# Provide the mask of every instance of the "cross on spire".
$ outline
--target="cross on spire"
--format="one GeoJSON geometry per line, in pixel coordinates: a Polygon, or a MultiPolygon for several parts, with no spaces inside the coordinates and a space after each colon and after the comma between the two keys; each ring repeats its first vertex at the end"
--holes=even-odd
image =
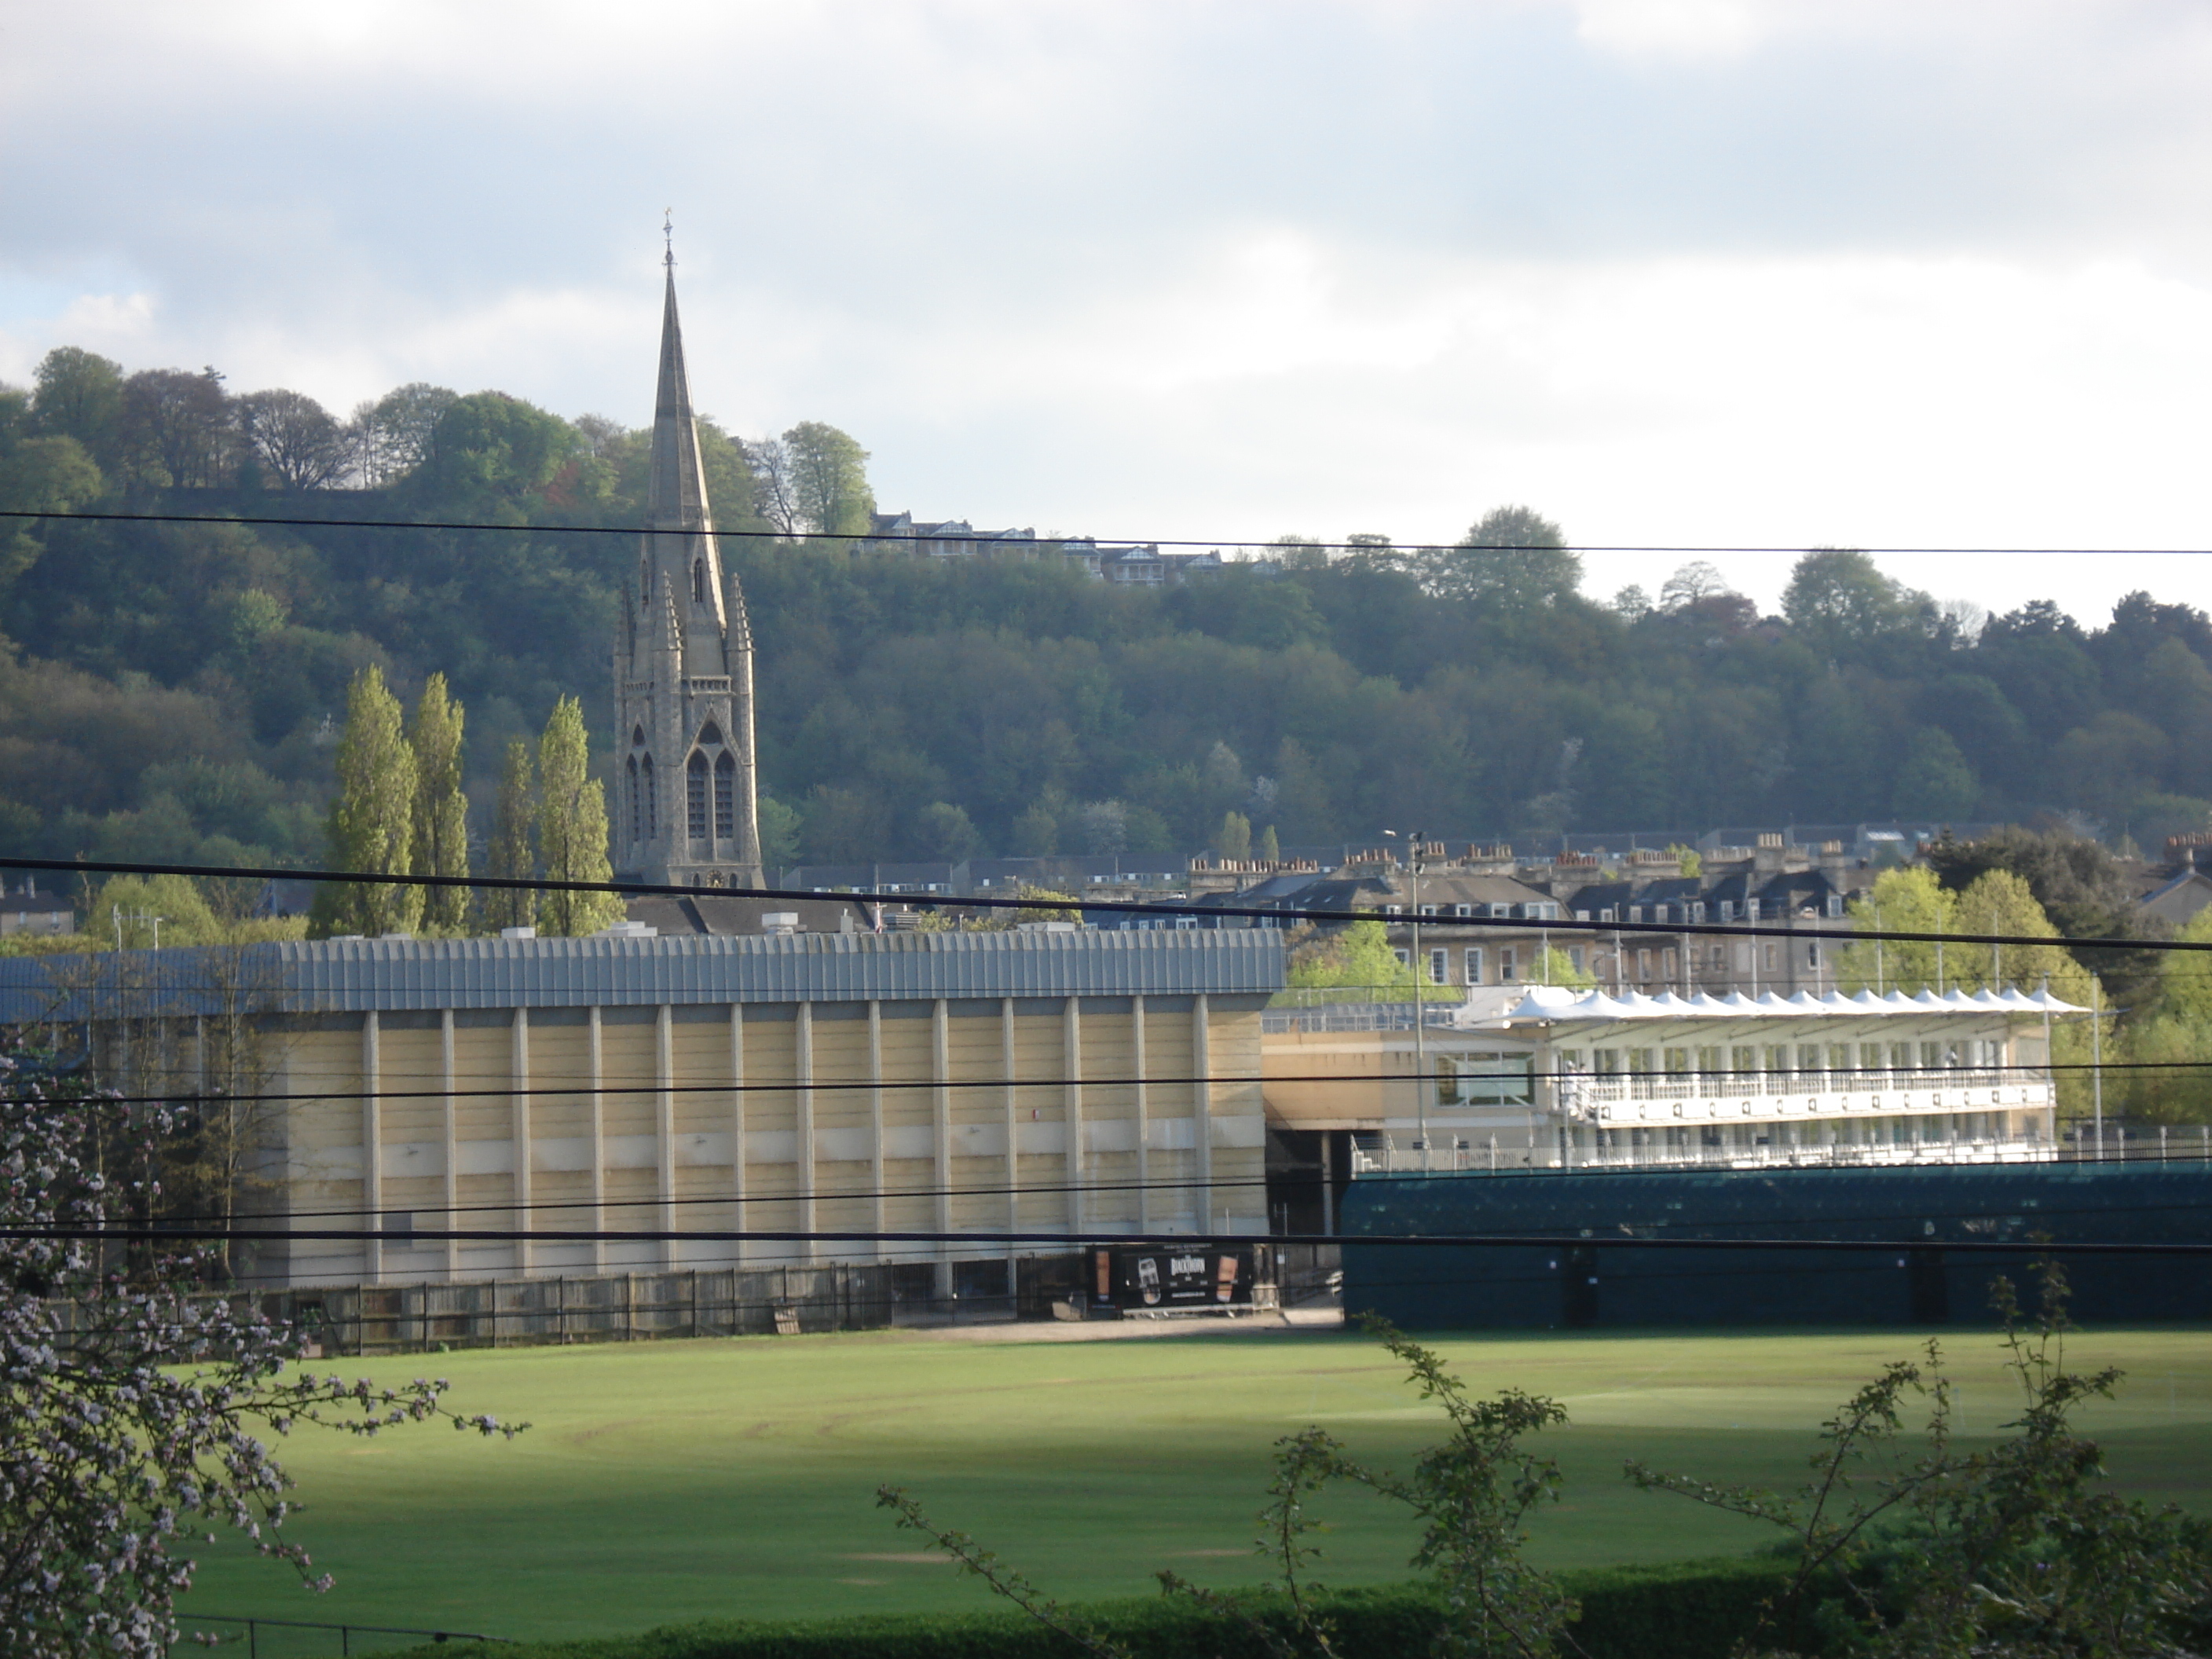
{"type": "Polygon", "coordinates": [[[672,250],[672,207],[664,210],[664,236],[665,246],[664,263],[665,268],[672,271],[674,262],[672,250]]]}

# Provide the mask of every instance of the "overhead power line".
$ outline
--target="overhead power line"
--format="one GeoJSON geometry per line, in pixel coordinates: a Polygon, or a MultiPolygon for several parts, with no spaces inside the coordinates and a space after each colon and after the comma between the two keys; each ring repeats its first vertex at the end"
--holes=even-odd
{"type": "Polygon", "coordinates": [[[763,899],[860,906],[925,904],[934,908],[985,908],[1027,911],[1069,909],[1147,917],[1177,915],[1273,922],[1300,921],[1335,924],[1366,921],[1543,933],[1775,938],[1796,941],[1823,936],[1846,944],[1863,940],[2102,950],[2212,952],[2212,940],[2056,938],[2045,936],[1856,928],[1832,932],[1747,923],[1644,923],[1463,916],[1391,916],[1372,911],[1103,900],[1068,894],[1046,898],[931,896],[873,890],[833,892],[763,887],[707,888],[650,883],[342,872],[282,867],[0,857],[0,870],[295,881],[537,892],[600,892],[628,896],[763,899]]]}
{"type": "MultiPolygon", "coordinates": [[[[762,1194],[708,1194],[532,1200],[529,1202],[403,1203],[306,1209],[286,1212],[287,1223],[381,1218],[394,1216],[514,1215],[585,1211],[691,1210],[713,1206],[743,1207],[802,1203],[828,1204],[940,1198],[1091,1195],[1128,1192],[1188,1194],[1263,1188],[1275,1194],[1344,1186],[1354,1177],[1314,1175],[1251,1178],[936,1188],[846,1191],[814,1189],[762,1194]]],[[[1565,1176],[1681,1175],[1766,1179],[1767,1170],[1718,1168],[1692,1164],[1633,1166],[1508,1166],[1494,1172],[1495,1178],[1510,1179],[1518,1173],[1548,1181],[1565,1176]]],[[[237,1225],[237,1216],[188,1212],[150,1218],[143,1224],[181,1237],[185,1227],[237,1225]]],[[[2128,1213],[2195,1217],[2202,1208],[2193,1200],[2161,1204],[2131,1204],[2128,1213]]],[[[2037,1223],[2077,1216],[2106,1216],[2108,1209],[2063,1206],[2037,1207],[2037,1223]]],[[[1865,1223],[1913,1224],[1924,1218],[1917,1210],[1911,1213],[1859,1215],[1853,1219],[1865,1223]]],[[[1434,1179],[1435,1176],[1408,1171],[1360,1176],[1360,1182],[1434,1179]]],[[[516,1237],[559,1239],[588,1235],[516,1228],[516,1237]]],[[[2203,1164],[2208,1160],[2185,1153],[2167,1162],[2203,1164]]],[[[1492,1173],[1476,1170],[1449,1173],[1490,1180],[1492,1173]]],[[[1915,1167],[1959,1167],[1938,1159],[1915,1167]]]]}
{"type": "MultiPolygon", "coordinates": [[[[868,532],[786,532],[772,530],[654,531],[645,526],[579,524],[495,524],[472,521],[337,519],[286,515],[161,514],[0,509],[0,520],[49,520],[118,523],[201,524],[278,527],[629,536],[655,534],[707,535],[723,539],[774,542],[882,543],[891,546],[902,540],[973,545],[1002,550],[1011,546],[1048,548],[1071,545],[1235,548],[1294,552],[1302,550],[1403,553],[1431,550],[1431,544],[1381,545],[1358,542],[1255,538],[1083,536],[1041,538],[1033,543],[1011,544],[987,533],[956,532],[907,538],[868,532]]],[[[1893,556],[2207,556],[2212,548],[1920,546],[1855,546],[1850,551],[1893,556]]],[[[1808,544],[1577,544],[1565,550],[1547,544],[1485,545],[1475,550],[1799,556],[1820,549],[1808,544]]],[[[1457,544],[1443,544],[1434,550],[1453,550],[1457,544]]]]}
{"type": "MultiPolygon", "coordinates": [[[[2097,1241],[2074,1242],[1930,1239],[1810,1239],[1782,1237],[1584,1237],[1573,1233],[1405,1235],[1312,1234],[1291,1238],[1217,1232],[1109,1234],[1035,1231],[977,1231],[850,1230],[744,1230],[603,1229],[544,1233],[511,1229],[446,1229],[413,1231],[413,1243],[611,1243],[1054,1245],[1067,1247],[1183,1249],[1281,1243],[1424,1248],[1624,1248],[1674,1249],[1957,1253],[1960,1254],[2212,1256],[2212,1242],[2097,1241]]],[[[184,1239],[234,1242],[361,1243],[365,1234],[357,1230],[227,1226],[57,1225],[0,1224],[0,1239],[175,1243],[184,1239]]]]}
{"type": "MultiPolygon", "coordinates": [[[[246,1104],[408,1100],[540,1099],[625,1096],[788,1094],[816,1092],[1103,1089],[1296,1084],[1382,1085],[1550,1079],[1590,1083],[1743,1078],[1761,1073],[1695,1068],[1597,1073],[1581,1070],[1532,1069],[1506,1073],[1307,1073],[1189,1075],[750,1082],[663,1083],[648,1080],[601,1085],[534,1084],[487,1087],[378,1089],[334,1088],[311,1091],[232,1092],[197,1085],[151,1094],[100,1093],[82,1096],[0,1094],[0,1103],[50,1103],[76,1110],[89,1106],[186,1105],[199,1102],[246,1104]]],[[[1904,1076],[1938,1079],[1996,1071],[2021,1073],[2120,1072],[2189,1072],[2212,1069],[2212,1058],[2139,1061],[2034,1061],[1992,1066],[1835,1066],[1765,1072],[1769,1076],[1811,1077],[1904,1076]]],[[[1986,1084],[1959,1082],[1954,1087],[1988,1087],[1986,1084]]],[[[1456,1058],[1447,1050],[1437,1058],[1456,1058]]]]}

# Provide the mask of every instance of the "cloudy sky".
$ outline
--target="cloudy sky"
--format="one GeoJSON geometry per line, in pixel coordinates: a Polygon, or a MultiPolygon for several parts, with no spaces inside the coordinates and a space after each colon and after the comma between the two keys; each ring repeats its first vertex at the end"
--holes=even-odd
{"type": "MultiPolygon", "coordinates": [[[[417,378],[639,422],[649,416],[662,208],[672,205],[694,383],[705,409],[749,434],[823,418],[862,439],[884,506],[1108,538],[1452,537],[1492,505],[1526,501],[1589,546],[1853,544],[1898,549],[2212,547],[2206,502],[2212,403],[2212,11],[2197,0],[1066,0],[734,3],[0,0],[0,378],[21,382],[51,345],[79,343],[137,367],[217,365],[236,389],[293,386],[338,409],[417,378]]],[[[1896,553],[1886,562],[1919,586],[1999,610],[2045,594],[2094,619],[2130,587],[2212,602],[2212,560],[1896,553]]],[[[1589,587],[1662,580],[1679,555],[1592,554],[1589,587]]],[[[1741,553],[1715,562],[1771,604],[1788,557],[1741,553]]]]}

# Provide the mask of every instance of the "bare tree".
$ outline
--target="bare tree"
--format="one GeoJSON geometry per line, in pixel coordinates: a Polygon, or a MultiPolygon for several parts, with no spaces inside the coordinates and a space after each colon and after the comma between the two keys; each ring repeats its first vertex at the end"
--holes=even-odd
{"type": "Polygon", "coordinates": [[[308,396],[283,387],[247,393],[237,401],[240,429],[252,455],[289,489],[325,489],[345,471],[348,457],[343,430],[319,403],[308,396]]]}

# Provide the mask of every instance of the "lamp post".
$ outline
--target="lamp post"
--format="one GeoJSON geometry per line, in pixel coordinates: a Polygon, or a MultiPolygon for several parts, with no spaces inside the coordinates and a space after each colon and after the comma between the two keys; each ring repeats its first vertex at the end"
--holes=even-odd
{"type": "MultiPolygon", "coordinates": [[[[1413,976],[1416,1127],[1422,1155],[1421,1167],[1425,1173],[1431,1164],[1426,1109],[1429,1086],[1426,1076],[1423,983],[1425,969],[1421,955],[1419,880],[1423,836],[1420,831],[1409,831],[1405,838],[1408,878],[1408,900],[1411,915],[1410,960],[1413,976]]],[[[1386,838],[1399,839],[1398,831],[1384,830],[1386,838]]]]}

